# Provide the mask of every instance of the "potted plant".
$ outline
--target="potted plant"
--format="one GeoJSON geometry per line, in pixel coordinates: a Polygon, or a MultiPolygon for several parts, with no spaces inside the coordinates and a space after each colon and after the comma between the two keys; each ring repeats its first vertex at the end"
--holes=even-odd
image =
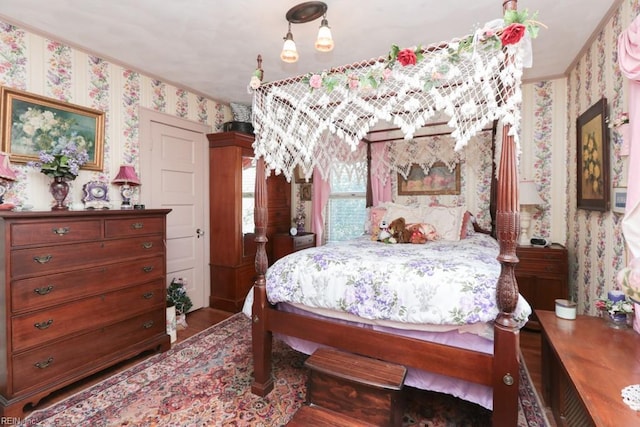
{"type": "Polygon", "coordinates": [[[178,329],[183,329],[187,327],[186,318],[186,314],[193,305],[191,300],[187,293],[186,286],[186,279],[180,278],[173,278],[167,289],[167,307],[174,306],[176,315],[176,321],[178,329]]]}

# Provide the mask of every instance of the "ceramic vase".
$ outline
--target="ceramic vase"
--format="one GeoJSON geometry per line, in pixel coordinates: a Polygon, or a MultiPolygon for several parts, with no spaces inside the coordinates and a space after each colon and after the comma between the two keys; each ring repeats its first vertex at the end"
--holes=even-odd
{"type": "Polygon", "coordinates": [[[54,179],[50,185],[50,191],[56,203],[50,210],[68,210],[69,208],[64,203],[69,191],[69,184],[65,181],[63,177],[54,177],[54,179]]]}

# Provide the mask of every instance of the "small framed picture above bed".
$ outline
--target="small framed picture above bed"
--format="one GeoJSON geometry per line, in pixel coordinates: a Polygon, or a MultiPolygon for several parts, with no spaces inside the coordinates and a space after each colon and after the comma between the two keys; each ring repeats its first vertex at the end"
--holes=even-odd
{"type": "Polygon", "coordinates": [[[398,172],[398,195],[456,195],[460,194],[460,165],[456,164],[454,170],[449,170],[448,166],[441,162],[435,162],[426,175],[420,165],[413,164],[406,179],[398,172]]]}

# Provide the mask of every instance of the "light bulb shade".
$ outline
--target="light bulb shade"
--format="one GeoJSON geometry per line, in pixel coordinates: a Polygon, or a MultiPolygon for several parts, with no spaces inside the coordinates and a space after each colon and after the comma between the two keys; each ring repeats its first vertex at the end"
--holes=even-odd
{"type": "Polygon", "coordinates": [[[9,154],[2,152],[0,152],[0,178],[1,178],[7,181],[14,181],[18,178],[15,173],[10,167],[9,154]]]}
{"type": "Polygon", "coordinates": [[[534,181],[528,180],[524,180],[519,183],[520,200],[519,201],[520,205],[539,205],[543,204],[543,200],[540,197],[538,192],[534,181]]]}
{"type": "Polygon", "coordinates": [[[328,21],[325,19],[323,19],[320,26],[315,44],[316,50],[323,52],[327,52],[331,51],[334,47],[334,42],[332,36],[331,31],[328,25],[328,21]]]}
{"type": "Polygon", "coordinates": [[[137,186],[141,184],[133,166],[131,165],[121,165],[117,175],[113,180],[112,183],[133,186],[137,186]]]}
{"type": "Polygon", "coordinates": [[[293,37],[291,32],[289,31],[286,36],[282,51],[280,57],[282,61],[289,63],[295,63],[299,57],[293,37]]]}

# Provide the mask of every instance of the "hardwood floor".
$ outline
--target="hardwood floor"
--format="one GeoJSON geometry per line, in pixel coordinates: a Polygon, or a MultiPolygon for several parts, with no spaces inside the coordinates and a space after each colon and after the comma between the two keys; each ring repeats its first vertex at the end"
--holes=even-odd
{"type": "MultiPolygon", "coordinates": [[[[40,402],[37,408],[46,407],[78,392],[85,388],[101,381],[114,374],[142,361],[154,353],[146,352],[136,357],[92,376],[84,380],[71,385],[51,394],[40,402]]],[[[542,400],[541,385],[541,339],[540,332],[521,330],[520,341],[522,353],[534,385],[542,400]]],[[[234,314],[210,308],[203,308],[187,314],[187,322],[188,326],[185,330],[177,330],[177,341],[174,345],[194,335],[210,326],[229,317],[234,314]]],[[[547,406],[546,411],[552,427],[556,426],[550,411],[547,406]]]]}

